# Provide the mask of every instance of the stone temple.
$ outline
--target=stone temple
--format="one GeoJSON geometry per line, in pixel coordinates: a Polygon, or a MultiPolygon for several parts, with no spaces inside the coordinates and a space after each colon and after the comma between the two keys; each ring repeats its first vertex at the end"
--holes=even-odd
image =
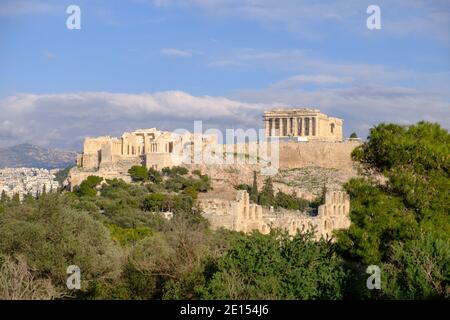
{"type": "Polygon", "coordinates": [[[295,138],[299,141],[317,140],[322,141],[334,141],[338,142],[343,140],[343,120],[338,118],[330,117],[322,113],[317,109],[300,108],[296,109],[284,109],[280,108],[264,112],[263,118],[266,137],[295,138]]]}
{"type": "Polygon", "coordinates": [[[301,195],[303,199],[313,200],[316,196],[323,172],[332,171],[334,176],[352,176],[354,172],[351,153],[362,142],[343,138],[343,120],[325,115],[317,109],[297,108],[293,109],[276,109],[264,112],[265,140],[251,141],[229,145],[219,143],[216,135],[195,134],[187,132],[177,133],[158,130],[154,128],[126,132],[120,137],[109,137],[85,138],[83,154],[77,155],[77,167],[70,169],[68,181],[71,189],[92,174],[108,179],[118,178],[131,183],[131,178],[128,171],[133,165],[141,165],[159,170],[177,165],[184,165],[189,171],[198,170],[211,177],[214,188],[207,193],[198,195],[197,204],[214,229],[224,228],[236,231],[249,232],[256,230],[266,234],[273,228],[281,228],[294,235],[299,229],[315,228],[318,236],[331,237],[333,230],[349,227],[350,198],[340,186],[326,178],[325,203],[311,211],[298,211],[276,208],[267,208],[250,202],[248,192],[241,190],[236,190],[233,186],[252,183],[254,172],[259,173],[258,184],[262,187],[266,168],[272,165],[272,154],[278,156],[278,170],[282,173],[274,179],[274,189],[289,194],[301,195]],[[224,155],[234,161],[221,164],[206,162],[202,157],[200,162],[192,161],[199,153],[204,155],[211,152],[215,155],[224,155]],[[251,163],[250,150],[258,150],[258,161],[251,163]],[[308,174],[318,172],[310,179],[295,170],[304,169],[308,174]],[[260,151],[270,149],[270,156],[266,159],[260,151]],[[236,158],[243,160],[235,163],[236,158]],[[277,152],[271,149],[277,147],[277,152]]]}
{"type": "Polygon", "coordinates": [[[216,135],[196,135],[188,132],[181,134],[158,130],[155,128],[137,130],[132,132],[125,132],[120,138],[107,136],[93,138],[87,137],[84,142],[84,149],[82,154],[78,154],[76,162],[77,166],[88,169],[100,169],[121,163],[125,164],[139,164],[144,165],[149,168],[159,169],[181,164],[183,159],[184,151],[196,142],[200,141],[202,147],[212,144],[216,144],[216,135]]]}

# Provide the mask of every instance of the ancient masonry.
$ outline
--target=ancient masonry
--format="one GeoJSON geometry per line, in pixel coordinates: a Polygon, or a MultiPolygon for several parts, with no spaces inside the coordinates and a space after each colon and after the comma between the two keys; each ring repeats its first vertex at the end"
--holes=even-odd
{"type": "Polygon", "coordinates": [[[350,217],[349,219],[350,205],[349,197],[345,192],[339,191],[330,191],[326,193],[325,200],[325,204],[319,206],[317,215],[313,216],[307,212],[303,212],[284,210],[277,212],[263,207],[259,205],[250,203],[248,192],[241,190],[237,192],[235,200],[212,199],[199,199],[198,202],[203,211],[204,217],[208,219],[212,228],[216,229],[220,228],[224,228],[235,231],[249,232],[257,230],[264,234],[269,233],[271,229],[276,228],[287,230],[292,236],[299,230],[306,230],[315,228],[317,237],[332,238],[332,230],[348,228],[350,225],[350,217]]]}
{"type": "MultiPolygon", "coordinates": [[[[276,154],[279,169],[289,170],[299,168],[314,167],[336,169],[342,171],[353,171],[351,152],[362,143],[358,139],[343,139],[343,120],[327,116],[317,109],[303,108],[294,109],[276,109],[264,112],[265,142],[247,142],[230,145],[218,145],[216,136],[190,133],[178,134],[159,130],[155,128],[138,130],[124,133],[120,138],[112,137],[85,138],[83,154],[77,155],[77,167],[72,169],[69,174],[69,186],[72,188],[94,173],[107,179],[118,178],[128,182],[132,181],[127,170],[134,165],[143,165],[150,168],[160,169],[177,165],[184,165],[191,170],[198,169],[212,177],[213,181],[217,180],[228,181],[233,171],[237,171],[235,179],[241,183],[251,183],[253,171],[263,172],[276,154]],[[215,151],[213,155],[231,154],[234,159],[244,159],[243,163],[238,162],[228,165],[188,162],[197,156],[200,149],[200,153],[215,151]],[[250,150],[257,150],[257,163],[249,161],[254,159],[250,150]],[[274,152],[272,145],[272,141],[279,141],[274,152]]],[[[327,192],[325,202],[314,215],[303,212],[284,210],[275,212],[255,204],[250,203],[246,192],[241,191],[233,198],[228,198],[221,194],[217,194],[212,198],[202,198],[198,200],[203,210],[204,216],[210,220],[213,227],[248,232],[255,229],[267,234],[271,228],[283,228],[294,234],[297,229],[315,227],[319,236],[330,236],[332,230],[348,227],[350,223],[349,216],[349,200],[348,195],[340,191],[327,192]]],[[[228,186],[233,189],[232,184],[228,186]]]]}
{"type": "Polygon", "coordinates": [[[203,148],[211,144],[216,144],[216,135],[203,135],[199,136],[191,133],[180,134],[164,131],[157,130],[155,127],[150,129],[143,129],[124,133],[121,138],[107,136],[94,138],[86,138],[84,142],[84,149],[82,154],[77,155],[76,165],[86,169],[98,169],[107,168],[122,163],[136,164],[140,164],[160,170],[164,167],[169,167],[181,164],[185,154],[186,148],[190,148],[195,142],[199,141],[203,148]]]}
{"type": "Polygon", "coordinates": [[[322,113],[317,109],[299,108],[301,109],[276,109],[264,112],[263,120],[264,120],[265,133],[267,137],[275,137],[284,138],[288,137],[295,138],[299,141],[319,140],[322,141],[343,141],[343,120],[341,119],[330,117],[322,113]]]}

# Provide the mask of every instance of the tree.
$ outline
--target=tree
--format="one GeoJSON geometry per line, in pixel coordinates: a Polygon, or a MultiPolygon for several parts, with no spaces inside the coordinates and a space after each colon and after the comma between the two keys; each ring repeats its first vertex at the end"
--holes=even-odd
{"type": "Polygon", "coordinates": [[[256,203],[258,202],[258,193],[257,178],[257,174],[255,170],[253,173],[253,183],[250,194],[250,200],[256,203]]]}
{"type": "Polygon", "coordinates": [[[384,176],[385,180],[380,184],[381,179],[359,178],[351,180],[344,186],[351,198],[351,225],[349,229],[338,231],[337,236],[339,249],[343,256],[357,263],[382,265],[388,278],[384,297],[395,298],[425,298],[448,297],[448,244],[450,240],[450,203],[447,198],[450,184],[450,134],[436,123],[420,122],[415,125],[403,126],[392,124],[380,124],[371,130],[367,142],[352,152],[353,159],[360,162],[369,173],[376,173],[384,176]]]}
{"type": "Polygon", "coordinates": [[[33,274],[28,265],[24,256],[19,255],[16,259],[7,256],[0,265],[0,300],[50,300],[62,297],[62,292],[54,287],[50,279],[46,278],[38,278],[33,274]]]}
{"type": "Polygon", "coordinates": [[[193,199],[194,199],[194,200],[198,198],[198,191],[192,186],[190,186],[186,188],[183,191],[183,193],[189,196],[193,199]]]}
{"type": "Polygon", "coordinates": [[[268,177],[265,181],[263,188],[260,194],[259,195],[258,203],[261,205],[274,205],[275,201],[275,199],[273,185],[271,177],[268,177]]]}
{"type": "Polygon", "coordinates": [[[53,284],[62,290],[66,290],[67,267],[71,265],[79,265],[82,271],[83,281],[81,282],[82,290],[86,290],[90,283],[95,280],[116,278],[120,270],[120,252],[111,239],[108,231],[101,223],[85,212],[77,211],[67,206],[67,201],[62,194],[47,194],[32,205],[23,204],[19,207],[12,207],[0,217],[0,252],[10,256],[24,255],[31,270],[36,270],[36,277],[50,278],[53,284]]]}
{"type": "Polygon", "coordinates": [[[158,171],[152,168],[151,168],[149,169],[148,170],[148,180],[156,184],[160,184],[162,181],[161,173],[158,171]]]}
{"type": "Polygon", "coordinates": [[[441,298],[450,299],[450,244],[429,234],[421,233],[418,238],[405,243],[399,242],[395,243],[392,248],[392,253],[389,259],[389,263],[383,265],[382,291],[385,296],[391,299],[437,299],[441,298]]]}
{"type": "Polygon", "coordinates": [[[147,181],[148,179],[149,174],[148,169],[144,166],[132,166],[128,171],[133,181],[147,181]]]}
{"type": "Polygon", "coordinates": [[[166,210],[167,208],[167,196],[163,194],[154,193],[156,194],[151,194],[146,196],[143,202],[142,208],[146,211],[156,212],[160,212],[166,210]]]}
{"type": "Polygon", "coordinates": [[[314,241],[312,233],[299,233],[291,238],[287,233],[279,231],[273,231],[268,235],[263,235],[258,232],[254,232],[249,235],[236,236],[232,241],[230,250],[208,268],[209,272],[205,286],[199,289],[202,298],[211,299],[341,299],[346,276],[342,261],[333,250],[332,246],[324,240],[314,241]]]}
{"type": "Polygon", "coordinates": [[[358,138],[357,134],[354,132],[352,134],[351,132],[350,138],[354,139],[358,138]]]}
{"type": "Polygon", "coordinates": [[[74,192],[79,196],[88,196],[92,197],[96,196],[97,192],[96,188],[103,180],[104,179],[98,176],[90,175],[92,176],[89,176],[83,181],[81,183],[78,187],[74,188],[74,192]]]}
{"type": "Polygon", "coordinates": [[[7,195],[5,190],[2,190],[1,196],[0,199],[0,203],[5,203],[9,201],[9,199],[8,195],[7,195]]]}

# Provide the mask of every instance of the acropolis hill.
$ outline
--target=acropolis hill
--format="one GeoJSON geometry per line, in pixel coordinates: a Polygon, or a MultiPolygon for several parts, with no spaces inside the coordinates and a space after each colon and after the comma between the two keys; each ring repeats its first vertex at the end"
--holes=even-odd
{"type": "Polygon", "coordinates": [[[107,179],[119,178],[131,183],[128,171],[133,165],[140,165],[159,170],[165,167],[183,166],[191,170],[197,169],[213,178],[213,191],[200,196],[198,202],[204,211],[204,215],[215,228],[224,227],[234,230],[247,232],[256,229],[266,233],[273,227],[281,227],[293,232],[302,226],[308,227],[315,226],[320,235],[330,235],[330,231],[348,226],[349,198],[342,190],[342,184],[356,174],[351,158],[351,151],[362,142],[358,139],[343,139],[343,120],[327,116],[317,109],[297,108],[295,109],[276,109],[265,112],[263,118],[265,140],[231,144],[219,144],[216,135],[192,133],[187,132],[182,134],[164,131],[153,128],[126,132],[120,137],[85,138],[83,153],[77,156],[77,167],[70,171],[69,180],[72,188],[91,175],[101,176],[107,179]],[[317,196],[325,184],[328,191],[323,205],[318,210],[318,215],[313,217],[306,213],[284,211],[275,213],[269,209],[250,203],[246,191],[236,191],[233,186],[243,183],[251,185],[254,171],[258,172],[258,185],[262,185],[267,174],[265,170],[273,167],[275,155],[277,159],[277,172],[271,173],[275,189],[310,200],[317,196]],[[193,161],[197,153],[223,155],[229,158],[224,163],[198,162],[193,161]],[[256,152],[256,157],[252,156],[252,151],[256,152]]]}

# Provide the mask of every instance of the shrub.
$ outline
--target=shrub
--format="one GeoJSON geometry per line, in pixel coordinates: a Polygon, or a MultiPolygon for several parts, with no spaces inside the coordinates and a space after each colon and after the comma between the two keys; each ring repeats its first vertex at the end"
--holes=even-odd
{"type": "Polygon", "coordinates": [[[133,181],[145,181],[148,179],[149,173],[146,167],[144,166],[132,166],[128,171],[133,181]]]}

